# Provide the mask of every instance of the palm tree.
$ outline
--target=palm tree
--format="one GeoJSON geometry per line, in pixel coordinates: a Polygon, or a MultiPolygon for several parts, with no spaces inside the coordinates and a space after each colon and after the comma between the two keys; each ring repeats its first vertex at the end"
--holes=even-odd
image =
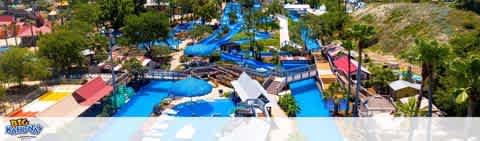
{"type": "Polygon", "coordinates": [[[15,22],[11,25],[13,28],[13,35],[15,43],[15,46],[18,47],[17,36],[17,32],[16,23],[15,22]]]}
{"type": "Polygon", "coordinates": [[[363,24],[354,24],[352,28],[348,30],[349,35],[355,40],[358,47],[358,61],[356,79],[356,85],[355,102],[353,116],[359,117],[358,116],[358,112],[359,98],[361,83],[362,76],[361,75],[362,55],[363,49],[367,47],[369,42],[373,39],[376,32],[373,26],[371,26],[363,24]]]}
{"type": "Polygon", "coordinates": [[[336,83],[331,84],[323,94],[323,98],[328,101],[328,100],[332,100],[334,104],[334,109],[333,114],[337,114],[338,113],[339,103],[340,103],[339,94],[340,94],[344,95],[341,97],[345,98],[346,96],[345,90],[340,84],[335,82],[336,83]]]}
{"type": "Polygon", "coordinates": [[[416,108],[417,106],[417,99],[414,97],[410,97],[406,103],[396,102],[395,105],[397,110],[394,114],[395,116],[400,117],[413,117],[417,115],[426,115],[427,112],[425,108],[421,109],[417,112],[416,108]]]}
{"type": "Polygon", "coordinates": [[[437,41],[427,41],[419,39],[418,38],[415,42],[414,51],[411,53],[416,53],[417,55],[416,61],[417,60],[421,62],[422,70],[421,74],[422,76],[422,82],[416,109],[418,111],[420,108],[420,104],[423,98],[422,97],[424,96],[423,92],[427,82],[426,80],[428,79],[429,88],[428,89],[429,103],[428,112],[428,116],[432,116],[432,90],[433,92],[432,87],[433,88],[435,84],[434,84],[433,80],[435,76],[435,70],[437,66],[441,63],[444,57],[448,56],[448,48],[443,47],[439,47],[439,45],[437,41]]]}
{"type": "Polygon", "coordinates": [[[4,31],[5,37],[5,43],[6,47],[10,46],[8,44],[8,26],[7,25],[3,25],[3,29],[6,31],[4,31]]]}
{"type": "Polygon", "coordinates": [[[35,20],[29,19],[28,18],[27,22],[30,26],[31,38],[31,46],[34,46],[35,38],[33,27],[35,23],[35,20]]]}
{"type": "Polygon", "coordinates": [[[369,80],[367,80],[366,85],[366,87],[372,87],[376,89],[378,94],[386,94],[388,90],[388,84],[393,81],[397,80],[397,77],[390,68],[387,68],[382,65],[378,65],[372,64],[370,65],[369,66],[369,71],[370,69],[372,75],[371,76],[369,80]]]}
{"type": "Polygon", "coordinates": [[[457,80],[452,83],[461,89],[456,90],[460,92],[456,99],[456,104],[463,104],[468,102],[467,113],[467,117],[471,117],[475,115],[476,107],[480,92],[480,72],[478,71],[480,64],[480,56],[473,56],[469,58],[458,58],[451,62],[449,66],[448,70],[454,79],[451,80],[457,80]]]}
{"type": "MultiPolygon", "coordinates": [[[[351,70],[350,71],[351,67],[350,69],[351,61],[351,50],[355,48],[355,46],[351,40],[345,40],[347,41],[343,42],[343,46],[346,50],[347,49],[348,62],[348,66],[347,71],[350,72],[351,70]]],[[[347,78],[348,82],[347,83],[347,99],[350,99],[351,91],[351,76],[348,72],[347,78]]],[[[346,111],[350,110],[349,109],[349,107],[347,104],[347,108],[346,111]]]]}

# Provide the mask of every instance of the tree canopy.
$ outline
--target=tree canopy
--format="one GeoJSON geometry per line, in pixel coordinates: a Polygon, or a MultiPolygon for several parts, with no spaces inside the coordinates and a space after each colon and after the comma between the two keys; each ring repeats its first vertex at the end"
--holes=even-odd
{"type": "Polygon", "coordinates": [[[64,30],[58,30],[42,37],[38,42],[39,49],[38,51],[40,56],[42,56],[50,60],[55,71],[60,73],[67,72],[73,66],[83,66],[84,57],[81,53],[87,46],[86,42],[84,37],[76,32],[72,31],[64,30]]]}
{"type": "Polygon", "coordinates": [[[2,78],[7,82],[15,82],[21,85],[24,79],[28,78],[30,80],[39,80],[47,78],[50,74],[49,69],[49,62],[45,59],[41,57],[37,56],[33,53],[23,48],[12,48],[2,54],[2,57],[0,57],[0,74],[2,74],[2,78]]]}
{"type": "Polygon", "coordinates": [[[162,13],[150,12],[146,12],[139,15],[140,16],[134,15],[130,15],[126,17],[125,22],[125,26],[121,30],[130,42],[138,43],[149,42],[148,46],[151,47],[153,41],[160,39],[166,39],[168,35],[169,29],[168,17],[162,13]]]}

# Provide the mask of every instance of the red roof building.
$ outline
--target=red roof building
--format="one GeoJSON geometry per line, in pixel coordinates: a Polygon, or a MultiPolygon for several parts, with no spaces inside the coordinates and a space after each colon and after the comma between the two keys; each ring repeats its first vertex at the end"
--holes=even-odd
{"type": "Polygon", "coordinates": [[[97,77],[84,85],[75,91],[73,95],[76,101],[81,105],[89,105],[93,104],[99,100],[112,92],[113,89],[112,86],[106,84],[101,77],[97,77]]]}
{"type": "Polygon", "coordinates": [[[22,24],[20,25],[19,30],[17,36],[22,37],[31,37],[32,35],[32,31],[33,29],[33,34],[34,36],[38,36],[39,34],[43,34],[50,33],[52,30],[51,24],[47,22],[43,26],[39,27],[33,26],[35,25],[26,24],[22,24]]]}
{"type": "Polygon", "coordinates": [[[348,63],[349,61],[347,56],[342,56],[340,57],[339,57],[333,62],[337,69],[347,74],[355,73],[357,71],[357,67],[354,63],[353,64],[351,60],[350,63],[350,70],[348,73],[348,67],[349,69],[348,63]]]}
{"type": "Polygon", "coordinates": [[[0,16],[0,25],[5,25],[6,24],[7,25],[12,24],[15,20],[16,19],[12,16],[0,16]]]}

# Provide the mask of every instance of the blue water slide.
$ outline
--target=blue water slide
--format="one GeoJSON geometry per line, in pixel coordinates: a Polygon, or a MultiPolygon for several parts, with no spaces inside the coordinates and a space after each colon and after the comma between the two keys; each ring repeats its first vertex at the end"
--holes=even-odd
{"type": "Polygon", "coordinates": [[[320,49],[321,47],[318,42],[314,39],[310,37],[309,33],[310,31],[308,29],[304,28],[302,28],[300,32],[301,32],[301,38],[303,39],[306,46],[307,50],[311,51],[320,49]]]}
{"type": "Polygon", "coordinates": [[[225,61],[231,61],[241,65],[246,65],[253,68],[262,68],[271,70],[275,69],[275,65],[273,64],[265,63],[252,59],[243,58],[241,55],[237,55],[225,53],[222,53],[221,55],[221,59],[225,61]]]}

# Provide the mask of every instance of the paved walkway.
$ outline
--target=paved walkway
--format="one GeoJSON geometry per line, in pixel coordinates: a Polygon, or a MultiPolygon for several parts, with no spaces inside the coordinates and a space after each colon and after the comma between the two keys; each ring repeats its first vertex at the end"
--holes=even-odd
{"type": "Polygon", "coordinates": [[[284,44],[289,42],[290,41],[289,36],[288,22],[288,18],[282,15],[278,14],[276,16],[279,21],[280,31],[280,46],[284,46],[284,44]]]}
{"type": "Polygon", "coordinates": [[[172,53],[173,55],[172,59],[170,63],[171,64],[170,69],[170,70],[174,70],[178,67],[182,65],[181,61],[180,63],[181,57],[182,57],[184,53],[183,49],[188,45],[186,44],[193,41],[190,39],[188,39],[184,41],[179,44],[179,51],[178,51],[174,53],[172,53]]]}

